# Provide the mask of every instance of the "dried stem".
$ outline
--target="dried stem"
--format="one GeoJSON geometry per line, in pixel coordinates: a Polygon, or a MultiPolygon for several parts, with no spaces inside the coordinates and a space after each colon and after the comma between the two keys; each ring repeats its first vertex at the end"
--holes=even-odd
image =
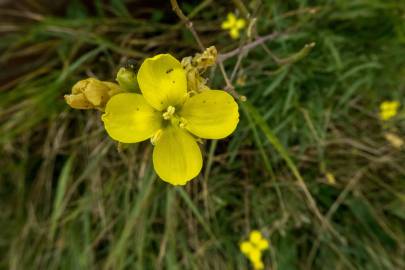
{"type": "Polygon", "coordinates": [[[172,7],[173,10],[181,20],[186,26],[192,34],[198,45],[202,52],[203,51],[205,50],[205,47],[201,41],[198,35],[193,26],[193,23],[189,20],[187,16],[184,15],[177,2],[177,0],[170,0],[172,7]]]}
{"type": "Polygon", "coordinates": [[[256,40],[252,42],[247,44],[241,48],[238,48],[226,53],[222,54],[219,55],[217,61],[219,63],[221,63],[228,59],[233,57],[237,55],[243,51],[247,51],[252,49],[259,45],[263,44],[265,42],[273,39],[281,35],[279,32],[274,32],[272,33],[262,37],[257,38],[256,40]]]}
{"type": "Polygon", "coordinates": [[[235,99],[239,99],[241,98],[239,94],[236,92],[234,87],[225,70],[224,66],[222,62],[219,62],[218,64],[220,68],[220,70],[222,74],[225,81],[226,85],[224,89],[225,90],[231,94],[235,99]]]}

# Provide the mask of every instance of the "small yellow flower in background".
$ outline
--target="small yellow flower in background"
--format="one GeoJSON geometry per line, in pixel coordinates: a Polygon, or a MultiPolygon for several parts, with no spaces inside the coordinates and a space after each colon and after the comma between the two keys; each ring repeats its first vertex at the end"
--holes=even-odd
{"type": "Polygon", "coordinates": [[[262,259],[262,252],[270,247],[267,239],[265,239],[259,231],[255,230],[254,230],[250,233],[248,241],[243,241],[240,245],[240,249],[243,254],[250,260],[254,268],[254,269],[261,270],[259,269],[264,269],[264,265],[262,259]]]}
{"type": "Polygon", "coordinates": [[[145,60],[138,71],[137,78],[141,94],[131,92],[123,93],[114,96],[108,101],[102,118],[106,130],[110,137],[117,141],[124,143],[135,143],[150,139],[154,145],[153,156],[154,169],[161,179],[174,185],[183,185],[198,175],[202,167],[202,157],[200,149],[197,143],[197,138],[210,139],[219,139],[224,138],[231,134],[235,129],[239,120],[238,106],[233,97],[224,91],[207,89],[193,95],[189,92],[186,72],[180,62],[169,54],[160,54],[145,60]]]}
{"type": "Polygon", "coordinates": [[[393,133],[387,132],[384,135],[385,139],[395,148],[397,149],[401,149],[404,144],[404,141],[397,135],[393,133]]]}
{"type": "Polygon", "coordinates": [[[326,174],[325,174],[328,184],[333,185],[337,184],[336,183],[336,179],[334,175],[330,172],[326,172],[326,174]]]}
{"type": "Polygon", "coordinates": [[[234,13],[229,13],[227,16],[227,20],[222,23],[221,28],[225,30],[229,30],[229,35],[230,33],[231,38],[235,39],[239,38],[240,34],[240,30],[244,28],[246,25],[246,20],[242,18],[237,18],[234,13]]]}
{"type": "Polygon", "coordinates": [[[398,112],[399,106],[400,108],[400,103],[397,101],[385,101],[381,103],[380,108],[380,119],[384,121],[386,121],[396,116],[398,112]]]}

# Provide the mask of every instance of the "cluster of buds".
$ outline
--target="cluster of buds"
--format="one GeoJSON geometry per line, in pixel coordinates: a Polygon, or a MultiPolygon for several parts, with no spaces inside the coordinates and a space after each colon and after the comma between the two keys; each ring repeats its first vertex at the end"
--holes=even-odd
{"type": "Polygon", "coordinates": [[[207,80],[200,75],[207,70],[206,69],[216,64],[217,52],[216,47],[212,46],[208,48],[202,53],[198,53],[193,57],[186,57],[182,59],[181,63],[183,68],[186,72],[188,88],[188,91],[192,93],[198,93],[208,89],[210,89],[206,86],[207,80]]]}
{"type": "Polygon", "coordinates": [[[103,81],[93,78],[88,78],[78,82],[72,87],[72,91],[70,95],[65,95],[64,97],[68,105],[75,109],[96,109],[103,110],[103,109],[110,98],[114,95],[124,91],[118,84],[110,82],[103,81]]]}
{"type": "Polygon", "coordinates": [[[121,67],[117,74],[116,80],[119,84],[106,81],[101,81],[95,78],[89,78],[79,81],[73,86],[70,94],[64,96],[66,103],[71,107],[75,109],[80,109],[84,110],[89,109],[97,109],[103,111],[109,99],[113,96],[119,93],[138,90],[138,86],[135,73],[133,72],[131,68],[127,68],[121,67]]]}
{"type": "Polygon", "coordinates": [[[250,260],[254,268],[254,269],[259,270],[264,269],[264,264],[262,260],[262,252],[267,249],[269,248],[269,244],[267,240],[262,236],[261,232],[255,230],[250,233],[248,241],[243,241],[240,245],[240,249],[243,254],[250,260]]]}

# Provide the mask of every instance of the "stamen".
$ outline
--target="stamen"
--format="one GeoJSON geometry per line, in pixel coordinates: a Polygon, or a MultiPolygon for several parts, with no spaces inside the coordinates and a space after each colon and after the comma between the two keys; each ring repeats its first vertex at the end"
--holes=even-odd
{"type": "Polygon", "coordinates": [[[187,120],[183,118],[181,118],[179,122],[179,127],[181,128],[185,128],[187,125],[187,120]]]}
{"type": "Polygon", "coordinates": [[[150,140],[152,144],[153,145],[154,145],[158,142],[162,135],[162,129],[159,129],[151,138],[150,140]]]}
{"type": "Polygon", "coordinates": [[[166,112],[163,113],[163,117],[166,121],[167,120],[171,119],[175,112],[175,107],[171,106],[169,106],[166,111],[166,112]]]}

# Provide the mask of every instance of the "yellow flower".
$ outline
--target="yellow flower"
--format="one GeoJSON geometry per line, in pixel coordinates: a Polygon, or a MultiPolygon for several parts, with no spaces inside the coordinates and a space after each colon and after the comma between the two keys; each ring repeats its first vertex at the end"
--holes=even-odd
{"type": "Polygon", "coordinates": [[[111,98],[107,104],[105,113],[102,117],[106,131],[113,139],[123,143],[134,143],[150,139],[154,145],[153,156],[153,162],[155,170],[161,179],[174,185],[183,185],[198,175],[202,167],[202,155],[195,137],[206,139],[221,139],[231,134],[235,129],[239,120],[238,106],[233,97],[224,91],[218,90],[206,90],[192,96],[188,95],[186,74],[180,62],[169,54],[160,54],[145,60],[138,71],[137,80],[142,94],[130,93],[119,94],[111,98]]]}
{"type": "Polygon", "coordinates": [[[235,39],[239,38],[240,34],[239,31],[245,27],[246,25],[246,21],[242,18],[237,18],[234,13],[229,13],[227,16],[227,20],[222,23],[221,28],[225,30],[229,30],[229,31],[231,38],[235,39]]]}
{"type": "Polygon", "coordinates": [[[254,269],[261,270],[259,269],[264,269],[264,265],[262,259],[262,252],[267,249],[268,249],[269,245],[268,241],[262,236],[261,232],[257,231],[258,230],[253,230],[249,235],[249,240],[247,241],[243,241],[240,245],[240,249],[245,256],[250,260],[254,268],[254,269]]]}
{"type": "Polygon", "coordinates": [[[400,103],[397,101],[385,101],[381,103],[380,108],[380,116],[381,120],[386,121],[392,118],[397,115],[398,111],[399,106],[400,108],[400,103]]]}

